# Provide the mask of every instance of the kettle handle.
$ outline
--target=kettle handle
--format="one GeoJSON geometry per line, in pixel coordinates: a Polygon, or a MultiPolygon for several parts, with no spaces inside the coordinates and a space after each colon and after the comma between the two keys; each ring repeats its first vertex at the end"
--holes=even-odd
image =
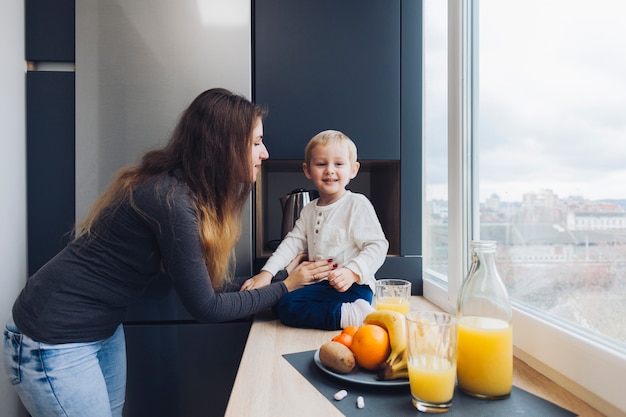
{"type": "Polygon", "coordinates": [[[305,192],[309,191],[303,188],[298,188],[296,189],[295,189],[288,193],[289,195],[294,194],[305,192]]]}

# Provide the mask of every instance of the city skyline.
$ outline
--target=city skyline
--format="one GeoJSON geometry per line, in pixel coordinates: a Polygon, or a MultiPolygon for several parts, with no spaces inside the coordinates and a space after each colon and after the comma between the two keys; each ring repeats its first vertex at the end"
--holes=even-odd
{"type": "MultiPolygon", "coordinates": [[[[550,188],[542,188],[544,189],[521,191],[513,193],[509,190],[503,193],[493,192],[488,194],[486,193],[479,193],[479,203],[484,204],[496,194],[502,203],[508,203],[523,202],[523,195],[532,194],[538,195],[547,191],[552,192],[558,199],[563,200],[574,198],[578,198],[592,202],[600,202],[604,201],[609,202],[626,202],[626,197],[622,197],[590,198],[583,193],[575,194],[561,194],[550,188]],[[516,199],[505,198],[506,196],[510,196],[514,194],[520,197],[516,199]]],[[[438,186],[428,185],[425,193],[427,197],[425,201],[448,201],[447,190],[447,185],[438,186]]]]}

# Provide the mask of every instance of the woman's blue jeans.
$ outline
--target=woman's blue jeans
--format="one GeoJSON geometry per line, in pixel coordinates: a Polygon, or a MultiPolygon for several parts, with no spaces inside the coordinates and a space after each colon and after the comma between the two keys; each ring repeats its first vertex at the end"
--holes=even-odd
{"type": "Polygon", "coordinates": [[[23,404],[33,417],[45,416],[82,417],[121,417],[125,399],[126,373],[126,360],[125,339],[122,324],[111,337],[99,341],[83,343],[49,344],[37,342],[19,331],[10,316],[5,328],[3,358],[7,373],[23,404]]]}

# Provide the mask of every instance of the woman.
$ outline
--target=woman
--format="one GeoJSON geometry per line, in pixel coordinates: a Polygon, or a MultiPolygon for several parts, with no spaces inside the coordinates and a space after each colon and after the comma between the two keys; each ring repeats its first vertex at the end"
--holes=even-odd
{"type": "Polygon", "coordinates": [[[82,223],[77,226],[73,241],[29,279],[14,305],[5,330],[4,360],[9,377],[31,416],[121,416],[124,403],[126,376],[125,344],[122,323],[128,305],[139,297],[155,276],[164,271],[168,275],[188,311],[200,322],[214,322],[238,319],[271,307],[283,294],[314,282],[313,276],[324,277],[334,268],[330,261],[298,263],[300,259],[294,259],[279,280],[266,287],[242,292],[236,291],[244,280],[231,278],[231,253],[240,235],[241,213],[261,164],[269,155],[262,141],[264,110],[243,97],[222,89],[212,89],[200,94],[183,113],[169,143],[163,148],[146,153],[138,165],[122,169],[82,223]]]}

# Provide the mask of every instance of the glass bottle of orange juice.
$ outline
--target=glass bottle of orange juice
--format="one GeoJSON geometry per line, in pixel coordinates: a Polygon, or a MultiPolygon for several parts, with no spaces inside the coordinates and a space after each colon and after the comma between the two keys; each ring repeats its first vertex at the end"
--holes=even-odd
{"type": "Polygon", "coordinates": [[[512,312],[508,293],[497,270],[495,259],[497,243],[493,241],[473,241],[471,244],[472,262],[459,294],[457,308],[458,334],[457,378],[459,387],[467,394],[484,399],[499,399],[509,396],[512,388],[513,361],[512,342],[512,312]]]}

